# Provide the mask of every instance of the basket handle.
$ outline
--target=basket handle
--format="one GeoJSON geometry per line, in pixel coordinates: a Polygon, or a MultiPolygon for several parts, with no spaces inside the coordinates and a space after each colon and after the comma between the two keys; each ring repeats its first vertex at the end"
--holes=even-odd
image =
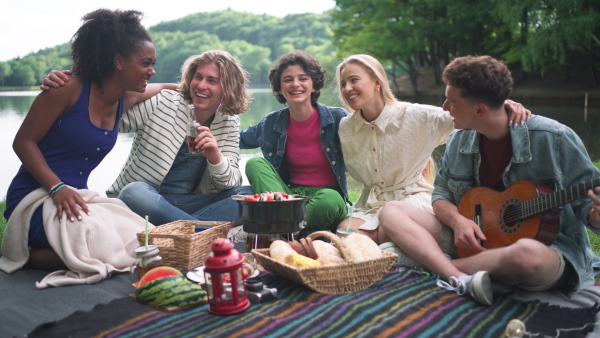
{"type": "Polygon", "coordinates": [[[319,237],[324,237],[330,239],[333,244],[337,247],[341,254],[343,259],[349,263],[353,262],[352,256],[347,252],[349,251],[343,239],[339,237],[335,234],[331,232],[327,231],[317,231],[307,235],[313,240],[319,237]]]}

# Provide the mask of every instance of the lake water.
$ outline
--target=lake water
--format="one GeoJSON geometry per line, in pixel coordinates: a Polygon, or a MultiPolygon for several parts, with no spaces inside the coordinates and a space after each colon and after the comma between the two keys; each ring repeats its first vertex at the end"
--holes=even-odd
{"type": "MultiPolygon", "coordinates": [[[[0,199],[5,196],[10,182],[16,173],[21,163],[12,148],[13,139],[38,91],[21,91],[17,92],[0,92],[0,199]]],[[[584,122],[583,101],[580,106],[556,106],[526,105],[532,112],[553,118],[571,127],[582,138],[591,157],[595,160],[600,160],[600,140],[597,128],[600,124],[600,107],[588,107],[587,122],[584,122]]],[[[88,185],[90,189],[102,193],[106,190],[118,175],[122,166],[126,159],[132,142],[132,136],[128,134],[120,134],[114,148],[97,168],[91,174],[88,185]]],[[[256,123],[267,113],[284,107],[276,101],[269,89],[256,89],[252,91],[254,99],[248,112],[240,116],[242,129],[256,123]]],[[[339,106],[337,99],[329,92],[324,92],[319,101],[327,105],[339,106]]],[[[260,154],[256,151],[242,151],[242,169],[247,159],[260,154]]],[[[443,102],[421,102],[440,106],[443,102]]],[[[442,150],[436,152],[435,157],[441,156],[442,150]]],[[[356,189],[359,187],[352,187],[353,182],[349,180],[352,188],[356,189]]]]}

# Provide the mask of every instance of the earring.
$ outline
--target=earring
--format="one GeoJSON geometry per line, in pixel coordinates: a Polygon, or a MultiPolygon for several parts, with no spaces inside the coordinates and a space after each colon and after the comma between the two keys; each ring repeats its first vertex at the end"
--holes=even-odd
{"type": "Polygon", "coordinates": [[[380,87],[376,87],[376,91],[379,91],[380,89],[380,87]]]}

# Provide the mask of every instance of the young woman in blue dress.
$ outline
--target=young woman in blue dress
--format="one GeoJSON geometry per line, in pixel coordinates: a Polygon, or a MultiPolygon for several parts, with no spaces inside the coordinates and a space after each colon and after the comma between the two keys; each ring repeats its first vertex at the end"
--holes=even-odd
{"type": "MultiPolygon", "coordinates": [[[[59,217],[65,217],[72,222],[81,221],[86,214],[92,217],[85,202],[76,190],[67,188],[86,189],[89,175],[116,143],[117,127],[122,111],[141,99],[150,79],[154,75],[155,49],[149,34],[141,23],[142,13],[137,11],[127,11],[99,9],[83,16],[83,24],[72,38],[71,49],[74,77],[60,90],[42,92],[36,98],[15,137],[13,147],[23,164],[12,181],[7,194],[5,217],[10,222],[11,215],[19,203],[31,192],[41,187],[47,190],[56,205],[59,217]]],[[[30,248],[30,256],[26,266],[51,270],[63,268],[64,264],[50,245],[46,236],[41,205],[31,217],[27,241],[30,248]]]]}

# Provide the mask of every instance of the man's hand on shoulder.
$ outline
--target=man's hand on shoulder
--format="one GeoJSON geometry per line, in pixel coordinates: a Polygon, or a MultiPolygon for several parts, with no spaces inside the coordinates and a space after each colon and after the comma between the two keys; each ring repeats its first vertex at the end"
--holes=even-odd
{"type": "Polygon", "coordinates": [[[52,88],[58,88],[64,86],[67,81],[69,81],[69,77],[72,75],[72,71],[68,70],[58,71],[60,70],[53,70],[44,78],[43,83],[40,87],[41,91],[46,91],[52,88]]]}

